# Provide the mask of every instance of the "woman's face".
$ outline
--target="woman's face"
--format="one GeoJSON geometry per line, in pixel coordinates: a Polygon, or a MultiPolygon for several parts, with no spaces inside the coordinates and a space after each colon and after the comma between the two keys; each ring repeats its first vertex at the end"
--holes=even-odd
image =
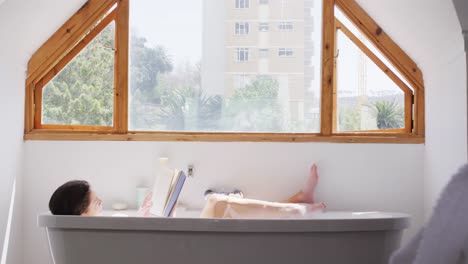
{"type": "Polygon", "coordinates": [[[86,212],[81,215],[88,216],[98,216],[102,214],[102,200],[97,197],[96,193],[92,190],[90,190],[90,203],[86,212]]]}

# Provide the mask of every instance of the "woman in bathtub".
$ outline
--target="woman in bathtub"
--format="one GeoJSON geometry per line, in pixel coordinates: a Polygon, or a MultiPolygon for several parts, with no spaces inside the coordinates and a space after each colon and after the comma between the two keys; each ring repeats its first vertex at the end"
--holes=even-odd
{"type": "MultiPolygon", "coordinates": [[[[281,202],[271,202],[244,198],[238,194],[221,194],[213,193],[207,195],[207,201],[201,215],[202,218],[295,218],[303,216],[307,213],[312,211],[323,210],[325,207],[324,203],[314,203],[314,192],[318,182],[317,166],[315,164],[311,167],[309,177],[304,188],[289,198],[281,202]]],[[[102,211],[102,202],[86,181],[70,181],[59,187],[53,194],[49,203],[49,208],[53,215],[72,215],[95,216],[100,215],[102,211]]],[[[139,211],[139,215],[146,216],[152,216],[149,212],[151,208],[151,194],[148,194],[142,206],[139,211]]]]}

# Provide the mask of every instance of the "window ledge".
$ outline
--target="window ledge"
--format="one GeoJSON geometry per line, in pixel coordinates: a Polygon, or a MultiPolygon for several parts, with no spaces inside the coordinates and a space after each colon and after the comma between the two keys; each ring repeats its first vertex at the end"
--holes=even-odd
{"type": "Polygon", "coordinates": [[[125,134],[121,134],[105,132],[96,132],[78,131],[72,132],[35,130],[24,134],[24,140],[47,140],[70,141],[194,141],[217,142],[320,142],[343,143],[376,143],[399,144],[424,144],[425,140],[423,136],[419,136],[404,134],[375,133],[359,134],[336,134],[328,136],[317,134],[305,134],[301,133],[293,134],[269,133],[199,133],[177,132],[130,132],[125,134]]]}

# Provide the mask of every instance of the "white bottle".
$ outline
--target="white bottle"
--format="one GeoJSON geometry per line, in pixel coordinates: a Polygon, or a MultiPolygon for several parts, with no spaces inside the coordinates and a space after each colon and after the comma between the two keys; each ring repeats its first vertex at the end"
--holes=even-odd
{"type": "Polygon", "coordinates": [[[159,158],[159,166],[157,166],[155,179],[152,194],[152,207],[150,211],[153,214],[157,216],[162,216],[165,208],[168,197],[172,184],[174,174],[174,170],[169,168],[169,162],[168,158],[159,158]]]}

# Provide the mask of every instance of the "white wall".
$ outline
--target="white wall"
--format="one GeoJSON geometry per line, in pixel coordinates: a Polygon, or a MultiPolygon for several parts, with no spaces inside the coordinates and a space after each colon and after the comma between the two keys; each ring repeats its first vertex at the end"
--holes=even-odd
{"type": "MultiPolygon", "coordinates": [[[[15,38],[9,39],[13,30],[12,23],[15,22],[8,19],[8,13],[13,1],[9,1],[5,2],[0,0],[0,32],[1,36],[0,47],[0,132],[0,246],[1,262],[8,260],[8,263],[20,263],[21,259],[21,247],[17,246],[21,238],[21,221],[10,221],[21,216],[21,203],[20,199],[16,199],[12,205],[12,195],[15,181],[21,181],[22,174],[23,148],[22,136],[23,130],[23,115],[24,89],[22,88],[24,81],[24,65],[20,65],[22,47],[22,43],[15,43],[15,38]],[[16,45],[14,53],[9,52],[10,48],[16,45]]],[[[21,185],[16,185],[17,194],[21,193],[21,185]]]]}
{"type": "MultiPolygon", "coordinates": [[[[462,0],[453,0],[453,1],[457,14],[459,20],[463,31],[465,54],[467,66],[468,64],[468,1],[462,0]]],[[[467,76],[468,74],[468,65],[467,67],[467,76]]],[[[467,89],[468,87],[468,81],[467,83],[467,89]]],[[[467,96],[467,100],[468,102],[468,98],[467,96]]],[[[467,136],[468,138],[468,133],[467,136]]]]}
{"type": "MultiPolygon", "coordinates": [[[[460,30],[451,2],[444,0],[402,0],[384,1],[357,0],[411,56],[420,66],[426,77],[427,123],[427,152],[423,145],[337,144],[313,143],[305,144],[229,143],[98,142],[26,142],[23,193],[23,263],[49,263],[45,231],[35,226],[36,213],[46,211],[48,200],[55,187],[70,179],[81,178],[90,180],[108,205],[115,200],[134,201],[134,185],[142,183],[151,184],[155,159],[160,154],[170,156],[176,166],[183,166],[192,161],[196,167],[196,177],[188,183],[182,199],[198,206],[202,204],[201,195],[205,188],[220,185],[239,187],[249,196],[266,199],[281,199],[298,189],[305,178],[308,166],[314,161],[319,163],[321,178],[318,194],[333,210],[383,210],[408,212],[414,216],[414,224],[407,234],[412,234],[421,225],[423,217],[424,191],[426,187],[426,208],[430,208],[440,188],[457,166],[466,160],[466,88],[462,87],[466,72],[464,63],[460,62],[461,42],[456,33],[460,30]],[[423,172],[425,168],[427,177],[424,185],[423,172]]],[[[5,41],[0,42],[0,74],[2,81],[0,103],[1,124],[9,124],[8,129],[1,130],[0,149],[1,170],[6,176],[1,188],[0,210],[7,209],[7,203],[3,204],[11,190],[13,179],[21,174],[21,134],[23,118],[24,75],[27,61],[36,50],[85,0],[16,0],[4,2],[0,8],[0,33],[5,41]]],[[[5,218],[0,218],[0,228],[4,227],[5,218]]]]}
{"type": "Polygon", "coordinates": [[[62,0],[48,1],[24,1],[20,0],[10,1],[0,1],[0,33],[1,37],[0,46],[0,127],[0,221],[0,251],[5,244],[9,245],[8,250],[3,252],[2,261],[13,264],[22,263],[22,212],[22,179],[24,163],[23,152],[24,148],[23,139],[25,75],[27,62],[35,50],[56,30],[57,26],[63,23],[68,16],[82,4],[77,5],[77,1],[67,1],[67,7],[62,7],[66,4],[62,0]],[[16,193],[14,203],[12,203],[13,186],[16,180],[16,193]],[[9,218],[11,224],[9,230],[6,230],[9,218]],[[9,239],[4,241],[5,234],[10,234],[9,239]],[[54,10],[59,12],[53,12],[55,6],[61,6],[54,10]],[[67,8],[71,11],[66,13],[67,8]],[[56,4],[61,2],[62,6],[56,4]],[[10,209],[11,204],[15,206],[10,209]]]}
{"type": "Polygon", "coordinates": [[[435,58],[424,58],[427,62],[425,68],[427,85],[426,90],[426,127],[427,131],[425,164],[425,203],[426,217],[430,216],[433,207],[441,191],[456,170],[467,161],[467,70],[463,39],[460,26],[453,7],[447,8],[440,6],[439,13],[440,20],[447,24],[447,29],[444,33],[433,34],[432,39],[429,40],[437,51],[435,58]]]}
{"type": "Polygon", "coordinates": [[[202,193],[209,187],[238,187],[249,197],[276,200],[284,199],[302,186],[308,174],[308,168],[313,161],[319,165],[320,181],[318,192],[318,199],[325,201],[331,210],[375,210],[407,212],[413,215],[413,227],[409,230],[411,235],[420,225],[423,218],[423,191],[422,180],[424,145],[373,145],[312,143],[308,144],[266,143],[209,143],[183,142],[179,143],[149,142],[53,142],[35,141],[26,143],[26,167],[24,191],[25,210],[24,215],[24,263],[47,263],[48,254],[44,231],[36,226],[35,218],[38,213],[47,211],[48,201],[53,190],[66,181],[73,179],[85,179],[90,181],[108,208],[113,201],[126,201],[135,205],[135,186],[142,184],[151,185],[154,174],[154,165],[159,155],[169,156],[174,167],[185,168],[188,163],[195,164],[195,177],[187,183],[181,201],[195,207],[201,207],[203,203],[202,193]]]}
{"type": "Polygon", "coordinates": [[[383,1],[357,0],[380,25],[415,61],[421,69],[425,77],[426,121],[425,182],[425,211],[426,217],[430,215],[433,206],[440,192],[455,171],[467,161],[467,121],[466,64],[460,25],[452,1],[441,0],[383,1]]]}

